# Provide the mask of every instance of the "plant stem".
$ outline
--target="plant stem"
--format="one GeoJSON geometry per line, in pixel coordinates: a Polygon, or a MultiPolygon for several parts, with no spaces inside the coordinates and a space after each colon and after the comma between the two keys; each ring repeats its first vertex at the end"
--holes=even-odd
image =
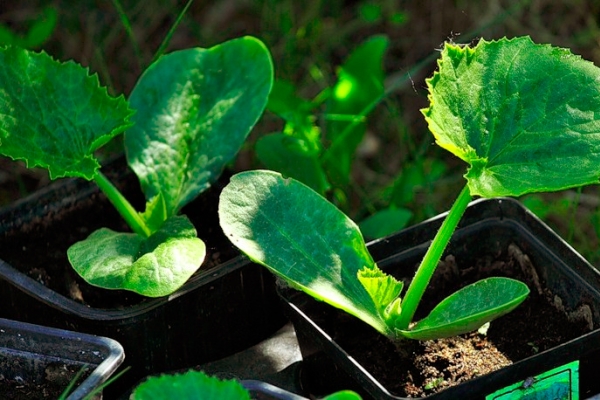
{"type": "Polygon", "coordinates": [[[150,230],[134,208],[112,183],[99,171],[95,175],[94,180],[99,187],[134,232],[144,237],[149,237],[151,233],[150,230]]]}
{"type": "Polygon", "coordinates": [[[402,309],[397,328],[403,330],[407,330],[411,321],[423,295],[447,245],[459,222],[468,204],[472,198],[469,191],[468,186],[465,185],[449,212],[427,251],[404,297],[402,304],[402,309]]]}

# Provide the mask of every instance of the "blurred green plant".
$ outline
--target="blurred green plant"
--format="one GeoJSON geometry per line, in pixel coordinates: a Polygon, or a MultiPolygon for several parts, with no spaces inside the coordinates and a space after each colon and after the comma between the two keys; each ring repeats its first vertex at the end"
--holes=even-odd
{"type": "Polygon", "coordinates": [[[12,45],[29,49],[36,49],[43,45],[52,35],[56,27],[58,19],[58,14],[56,8],[52,6],[49,6],[44,8],[41,12],[32,22],[26,34],[22,35],[16,32],[12,29],[6,26],[0,25],[0,45],[12,45]]]}
{"type": "MultiPolygon", "coordinates": [[[[326,87],[312,99],[306,99],[297,95],[297,89],[291,82],[283,80],[276,81],[266,108],[286,121],[282,131],[266,135],[258,139],[255,148],[257,157],[267,168],[281,172],[304,183],[322,195],[330,197],[341,209],[348,210],[350,193],[352,189],[352,168],[359,146],[365,137],[367,118],[363,110],[383,98],[384,90],[383,58],[389,43],[388,37],[377,35],[369,38],[354,50],[337,70],[337,79],[333,85],[326,87]]],[[[390,206],[369,217],[361,226],[366,236],[381,237],[403,228],[412,217],[412,212],[400,206],[402,201],[394,201],[390,206]]]]}

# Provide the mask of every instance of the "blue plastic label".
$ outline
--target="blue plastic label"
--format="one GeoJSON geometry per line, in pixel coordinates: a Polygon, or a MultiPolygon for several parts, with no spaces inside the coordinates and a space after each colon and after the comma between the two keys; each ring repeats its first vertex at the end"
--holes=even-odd
{"type": "Polygon", "coordinates": [[[530,377],[524,380],[486,396],[486,400],[579,400],[579,361],[573,361],[573,362],[551,370],[534,377],[530,377]]]}

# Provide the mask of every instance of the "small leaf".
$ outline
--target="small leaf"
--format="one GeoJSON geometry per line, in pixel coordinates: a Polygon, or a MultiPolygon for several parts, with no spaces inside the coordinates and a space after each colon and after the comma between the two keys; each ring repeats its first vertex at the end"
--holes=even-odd
{"type": "Polygon", "coordinates": [[[135,388],[131,398],[133,400],[170,400],[174,399],[185,400],[250,400],[249,392],[238,382],[234,380],[221,380],[215,377],[211,377],[200,371],[191,370],[183,373],[150,377],[135,388]]]}
{"type": "Polygon", "coordinates": [[[376,239],[384,237],[403,229],[409,222],[413,215],[411,211],[403,208],[392,208],[391,207],[379,211],[370,216],[359,223],[360,230],[366,238],[372,239],[376,239]]]}
{"type": "Polygon", "coordinates": [[[400,331],[400,335],[411,339],[426,340],[454,336],[476,330],[484,324],[511,311],[524,301],[529,293],[527,285],[516,280],[507,278],[493,277],[481,280],[465,287],[449,296],[437,305],[428,316],[420,321],[413,327],[406,331],[400,331]]]}
{"type": "Polygon", "coordinates": [[[196,235],[196,231],[186,216],[176,216],[167,220],[158,231],[146,239],[133,233],[118,233],[106,228],[102,228],[91,234],[88,238],[73,245],[67,251],[68,258],[76,272],[90,284],[108,289],[125,289],[150,297],[158,297],[170,294],[183,285],[200,266],[205,256],[205,244],[196,235]]]}
{"type": "Polygon", "coordinates": [[[482,40],[473,48],[446,44],[438,62],[439,70],[428,81],[430,107],[422,111],[438,144],[471,165],[466,175],[471,194],[485,197],[516,196],[531,192],[553,191],[599,182],[600,172],[600,69],[567,50],[546,45],[534,44],[529,37],[488,41],[482,40]]]}
{"type": "Polygon", "coordinates": [[[383,333],[389,333],[371,298],[357,277],[358,271],[365,267],[373,269],[375,265],[357,226],[337,208],[304,184],[271,171],[249,171],[234,175],[222,192],[219,204],[219,215],[221,227],[232,243],[256,262],[265,266],[274,273],[312,296],[356,316],[383,333]]]}
{"type": "Polygon", "coordinates": [[[160,193],[146,203],[146,207],[144,212],[139,214],[148,227],[152,233],[156,232],[168,218],[167,214],[166,205],[162,193],[160,193]]]}
{"type": "Polygon", "coordinates": [[[97,75],[89,76],[88,70],[73,62],[60,63],[45,53],[36,53],[14,47],[0,48],[0,154],[16,159],[25,160],[29,167],[39,166],[48,168],[52,179],[67,176],[76,176],[91,180],[100,166],[93,153],[115,136],[123,132],[130,124],[128,120],[132,112],[123,97],[113,98],[108,95],[106,89],[99,86],[97,75]]]}
{"type": "Polygon", "coordinates": [[[169,217],[174,214],[217,179],[225,166],[238,153],[248,134],[264,110],[273,81],[273,67],[269,52],[261,42],[251,36],[229,41],[209,49],[195,48],[178,51],[162,56],[145,71],[130,96],[131,106],[138,111],[134,116],[135,126],[124,134],[128,162],[138,176],[147,200],[162,192],[169,217]]]}
{"type": "Polygon", "coordinates": [[[57,8],[50,6],[45,8],[33,24],[28,32],[26,37],[20,47],[32,48],[36,48],[42,45],[50,38],[56,27],[58,19],[57,8]]]}
{"type": "Polygon", "coordinates": [[[0,45],[12,45],[28,49],[37,48],[49,39],[56,27],[58,14],[56,8],[52,6],[48,6],[41,11],[32,23],[26,35],[23,37],[7,27],[0,25],[0,45]]]}
{"type": "Polygon", "coordinates": [[[358,272],[357,277],[365,289],[369,294],[377,309],[381,317],[385,320],[388,325],[393,325],[393,321],[400,315],[401,307],[401,301],[399,298],[403,288],[403,282],[397,280],[392,276],[386,274],[376,266],[369,268],[365,267],[358,272]]]}

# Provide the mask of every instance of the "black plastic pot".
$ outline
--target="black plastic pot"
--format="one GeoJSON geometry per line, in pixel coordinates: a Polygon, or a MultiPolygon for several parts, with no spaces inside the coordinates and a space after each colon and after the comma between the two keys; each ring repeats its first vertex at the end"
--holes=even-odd
{"type": "MultiPolygon", "coordinates": [[[[132,368],[107,390],[118,393],[143,377],[155,373],[189,367],[224,357],[246,348],[264,339],[284,324],[285,320],[279,308],[273,277],[265,270],[241,257],[226,240],[228,248],[217,248],[213,236],[222,233],[218,227],[217,206],[219,187],[207,193],[208,199],[202,199],[208,210],[196,210],[199,206],[193,202],[187,207],[190,218],[199,231],[199,236],[207,243],[208,259],[222,258],[224,262],[206,271],[200,270],[180,289],[167,298],[143,299],[118,308],[85,305],[50,289],[14,266],[17,262],[27,267],[27,256],[33,254],[65,253],[68,243],[57,249],[47,245],[44,239],[55,225],[61,226],[71,213],[82,213],[96,219],[99,227],[121,219],[94,185],[81,180],[63,180],[0,212],[0,257],[5,261],[0,261],[0,316],[34,323],[110,337],[121,342],[127,354],[126,365],[132,368]],[[23,258],[10,263],[6,262],[1,249],[8,247],[23,248],[23,258]],[[36,237],[35,243],[28,243],[29,234],[36,237]],[[213,233],[205,233],[208,225],[214,226],[213,233]],[[82,211],[78,209],[81,204],[91,207],[82,211]],[[66,209],[67,217],[61,215],[66,209]]],[[[144,206],[137,181],[126,174],[124,180],[118,179],[118,187],[137,193],[138,209],[144,206]]],[[[97,227],[86,228],[85,233],[75,232],[73,236],[81,240],[97,227]]],[[[106,296],[110,297],[115,293],[106,290],[106,296]]],[[[84,282],[78,281],[77,285],[83,289],[84,282]]],[[[71,270],[65,258],[65,268],[71,270]]]]}
{"type": "MultiPolygon", "coordinates": [[[[106,338],[8,320],[0,318],[0,371],[3,382],[16,381],[20,386],[33,387],[51,381],[50,387],[54,387],[62,393],[79,370],[84,369],[86,378],[82,381],[76,382],[67,400],[82,399],[101,386],[115,371],[125,358],[122,346],[116,341],[106,338]]],[[[6,389],[6,383],[0,382],[1,392],[6,389]]],[[[31,396],[43,397],[41,393],[32,393],[31,396]]],[[[102,392],[100,392],[95,399],[102,399],[102,392]]]]}
{"type": "MultiPolygon", "coordinates": [[[[561,298],[566,309],[574,310],[583,305],[590,306],[594,329],[588,333],[555,347],[519,361],[509,366],[431,395],[427,398],[438,400],[445,399],[483,399],[489,394],[575,360],[580,360],[580,397],[584,398],[600,391],[600,382],[597,378],[600,356],[600,274],[576,252],[545,225],[516,201],[510,199],[477,200],[469,206],[446,252],[467,264],[469,259],[485,254],[502,254],[511,242],[517,244],[530,258],[538,273],[542,286],[561,298]]],[[[310,393],[318,395],[344,389],[354,389],[366,398],[387,399],[398,399],[403,397],[393,394],[379,382],[343,348],[331,338],[334,334],[315,323],[316,309],[324,307],[306,294],[290,289],[281,289],[280,293],[285,310],[295,327],[303,356],[302,387],[310,393]]],[[[415,269],[445,216],[445,214],[389,237],[372,243],[368,247],[381,269],[397,277],[412,277],[415,269]]],[[[365,324],[354,318],[348,317],[353,325],[343,326],[346,331],[364,331],[365,324]]],[[[332,314],[343,313],[325,305],[332,314]]]]}

